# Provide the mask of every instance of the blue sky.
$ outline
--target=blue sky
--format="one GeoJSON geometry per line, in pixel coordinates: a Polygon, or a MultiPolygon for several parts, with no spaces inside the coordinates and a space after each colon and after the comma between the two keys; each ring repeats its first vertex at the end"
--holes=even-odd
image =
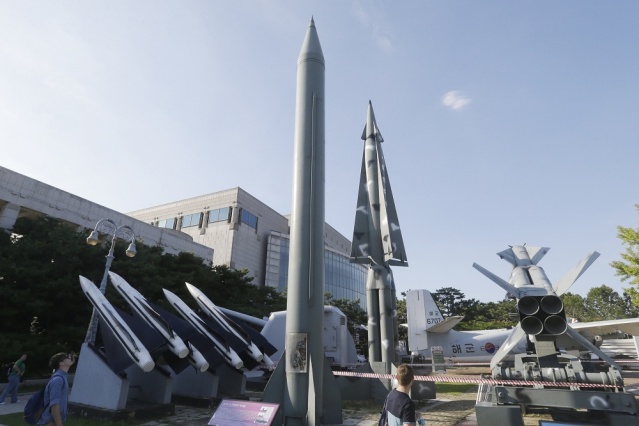
{"type": "Polygon", "coordinates": [[[494,254],[513,244],[552,247],[540,264],[554,283],[594,249],[602,254],[571,290],[584,296],[590,287],[606,284],[620,292],[624,286],[609,265],[625,250],[617,236],[617,225],[637,227],[637,217],[639,76],[639,3],[632,1],[395,1],[114,1],[0,2],[0,165],[111,208],[125,212],[239,186],[285,215],[291,207],[296,62],[309,20],[313,15],[326,60],[326,220],[350,240],[352,233],[363,144],[360,140],[369,99],[375,109],[410,266],[393,269],[398,290],[454,287],[483,302],[500,300],[505,292],[471,267],[473,261],[507,279],[511,267],[494,254]]]}

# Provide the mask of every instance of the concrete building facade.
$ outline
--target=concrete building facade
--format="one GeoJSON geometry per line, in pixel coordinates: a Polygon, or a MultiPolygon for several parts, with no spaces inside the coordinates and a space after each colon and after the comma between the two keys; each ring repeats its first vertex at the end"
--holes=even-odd
{"type": "MultiPolygon", "coordinates": [[[[178,230],[190,236],[194,241],[214,249],[213,264],[224,264],[234,269],[246,269],[256,285],[268,285],[284,292],[287,284],[288,263],[289,217],[279,213],[241,188],[237,187],[227,190],[126,213],[132,217],[157,227],[178,230]]],[[[361,307],[365,307],[366,268],[349,262],[350,241],[326,223],[324,227],[325,263],[325,290],[337,299],[360,300],[361,307]]]]}
{"type": "Polygon", "coordinates": [[[76,225],[81,229],[93,229],[98,220],[107,218],[113,220],[118,226],[126,225],[132,228],[137,239],[151,246],[161,246],[166,253],[176,254],[182,252],[190,252],[197,256],[209,261],[213,258],[213,249],[195,242],[186,234],[168,229],[160,229],[121,213],[15,172],[0,166],[0,228],[11,230],[17,219],[24,216],[33,217],[46,215],[76,225]]]}

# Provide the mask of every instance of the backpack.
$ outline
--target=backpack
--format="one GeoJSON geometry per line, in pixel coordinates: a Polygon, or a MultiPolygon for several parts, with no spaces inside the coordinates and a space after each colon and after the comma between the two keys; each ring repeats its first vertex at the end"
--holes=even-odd
{"type": "Polygon", "coordinates": [[[378,426],[388,426],[387,419],[388,421],[387,413],[387,409],[386,405],[388,397],[384,400],[384,404],[382,410],[380,414],[380,417],[378,421],[378,426]]]}
{"type": "Polygon", "coordinates": [[[44,411],[46,407],[44,400],[45,394],[46,386],[39,390],[30,397],[25,406],[24,411],[24,418],[25,422],[32,425],[36,424],[39,419],[44,411]]]}
{"type": "Polygon", "coordinates": [[[29,399],[25,405],[24,412],[24,418],[25,422],[32,425],[36,424],[42,415],[48,404],[45,401],[45,393],[48,386],[51,382],[55,376],[53,376],[49,381],[45,387],[39,390],[32,395],[29,399]]]}

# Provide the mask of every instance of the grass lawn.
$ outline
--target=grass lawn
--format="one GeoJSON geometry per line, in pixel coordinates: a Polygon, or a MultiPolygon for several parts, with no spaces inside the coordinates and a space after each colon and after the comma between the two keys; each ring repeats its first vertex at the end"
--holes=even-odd
{"type": "MultiPolygon", "coordinates": [[[[132,421],[110,422],[76,418],[70,417],[63,423],[67,426],[102,426],[106,425],[121,426],[132,426],[146,422],[150,420],[140,421],[132,421]]],[[[22,426],[26,425],[22,412],[0,416],[0,424],[8,426],[22,426]]]]}

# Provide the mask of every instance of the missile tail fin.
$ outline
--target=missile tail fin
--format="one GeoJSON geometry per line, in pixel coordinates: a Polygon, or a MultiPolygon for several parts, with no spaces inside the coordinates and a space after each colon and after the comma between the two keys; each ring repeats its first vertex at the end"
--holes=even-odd
{"type": "Polygon", "coordinates": [[[369,221],[370,221],[369,201],[366,176],[365,156],[363,154],[356,213],[350,257],[358,263],[369,263],[370,249],[369,221]]]}
{"type": "Polygon", "coordinates": [[[474,262],[472,266],[488,278],[490,279],[505,290],[515,298],[519,298],[520,296],[519,290],[511,284],[489,271],[474,262]]]}
{"type": "Polygon", "coordinates": [[[380,183],[379,187],[380,191],[380,222],[382,229],[382,242],[385,260],[388,262],[392,261],[393,265],[398,266],[408,266],[402,235],[390,182],[381,145],[378,145],[377,156],[378,154],[379,173],[378,178],[380,183]]]}
{"type": "Polygon", "coordinates": [[[568,290],[574,283],[590,266],[600,255],[598,252],[594,251],[588,255],[577,264],[575,268],[570,271],[555,284],[554,289],[557,295],[560,296],[567,292],[568,290]]]}
{"type": "Polygon", "coordinates": [[[490,365],[491,371],[501,362],[504,357],[508,355],[511,351],[517,344],[526,334],[522,328],[520,323],[513,330],[504,343],[500,347],[496,354],[492,358],[490,365]]]}

